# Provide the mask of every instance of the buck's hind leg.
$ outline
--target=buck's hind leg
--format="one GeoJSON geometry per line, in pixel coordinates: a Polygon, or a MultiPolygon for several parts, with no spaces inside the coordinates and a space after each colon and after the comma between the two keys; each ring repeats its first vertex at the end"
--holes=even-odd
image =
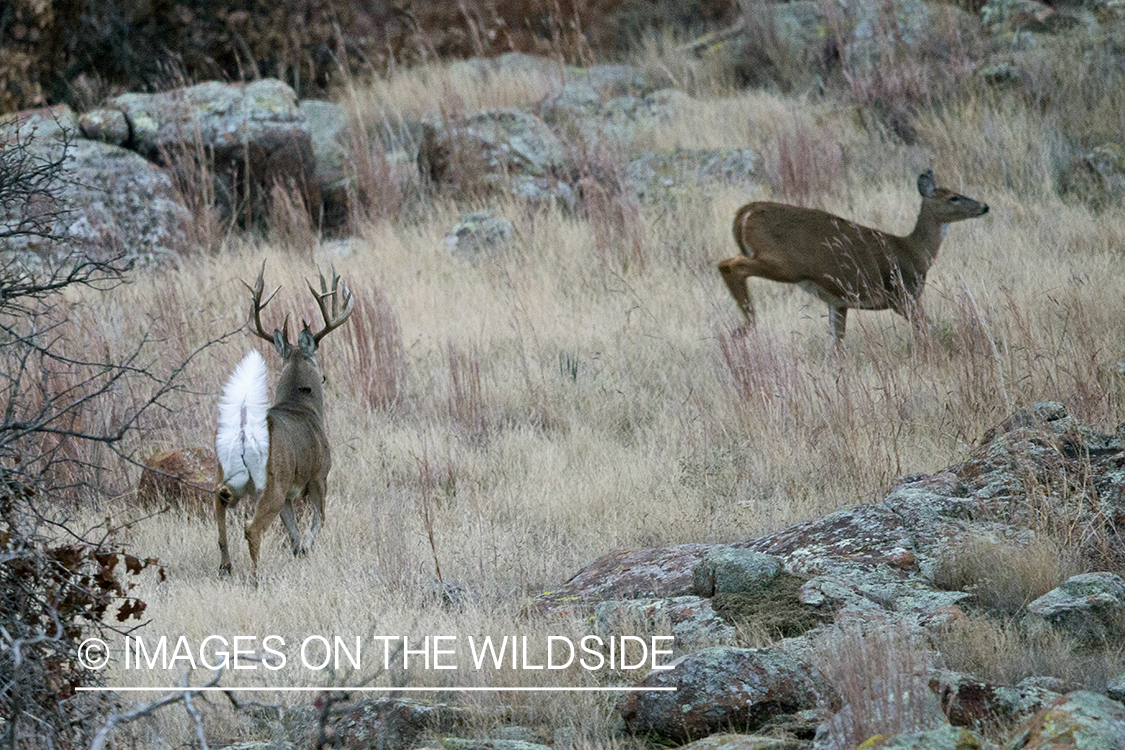
{"type": "Polygon", "coordinates": [[[749,277],[754,275],[753,266],[753,261],[743,256],[738,256],[719,262],[718,268],[730,293],[735,300],[747,321],[747,325],[751,327],[755,326],[755,315],[753,305],[749,295],[748,282],[749,277]]]}
{"type": "Polygon", "coordinates": [[[245,527],[245,536],[247,540],[251,559],[251,575],[256,581],[261,538],[264,531],[282,511],[285,506],[285,494],[275,486],[271,476],[267,478],[267,485],[258,503],[253,521],[245,527]]]}
{"type": "Polygon", "coordinates": [[[292,498],[286,498],[284,505],[280,513],[281,518],[289,536],[294,556],[303,556],[306,551],[304,547],[301,543],[300,534],[296,524],[292,502],[292,498]]]}
{"type": "Polygon", "coordinates": [[[311,481],[307,488],[307,496],[313,508],[313,517],[308,539],[305,548],[311,548],[321,526],[325,515],[326,477],[321,477],[311,481]]]}

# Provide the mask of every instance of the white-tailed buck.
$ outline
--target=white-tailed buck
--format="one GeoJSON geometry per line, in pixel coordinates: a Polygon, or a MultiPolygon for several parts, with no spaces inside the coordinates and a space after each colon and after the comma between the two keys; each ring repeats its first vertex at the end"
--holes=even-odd
{"type": "Polygon", "coordinates": [[[929,170],[918,177],[918,189],[923,201],[912,233],[902,237],[865,227],[820,210],[767,202],[752,202],[737,211],[732,230],[742,255],[719,262],[720,273],[751,327],[754,323],[754,311],[748,288],[748,278],[758,277],[797,285],[829,304],[829,328],[836,343],[844,337],[848,309],[884,310],[891,309],[909,319],[919,331],[926,320],[919,300],[928,270],[936,258],[947,224],[987,214],[989,206],[935,185],[933,173],[929,170]]]}
{"type": "Polygon", "coordinates": [[[316,356],[319,342],[330,332],[344,323],[354,309],[354,299],[347,285],[333,272],[331,289],[321,274],[319,292],[309,285],[324,319],[325,327],[315,334],[304,321],[296,347],[289,342],[287,319],[282,329],[267,335],[261,323],[261,312],[278,290],[262,301],[264,265],[251,292],[253,332],[274,345],[283,362],[273,405],[266,408],[268,400],[265,365],[257,351],[251,351],[238,366],[224,390],[216,446],[224,477],[214,496],[221,557],[220,574],[231,573],[226,530],[227,511],[245,496],[261,492],[253,520],[245,529],[253,575],[256,579],[261,533],[280,515],[290,538],[295,557],[303,554],[312,544],[323,521],[327,478],[331,465],[329,445],[324,426],[322,375],[316,356]],[[307,495],[315,512],[307,541],[303,544],[295,522],[292,500],[307,495]]]}

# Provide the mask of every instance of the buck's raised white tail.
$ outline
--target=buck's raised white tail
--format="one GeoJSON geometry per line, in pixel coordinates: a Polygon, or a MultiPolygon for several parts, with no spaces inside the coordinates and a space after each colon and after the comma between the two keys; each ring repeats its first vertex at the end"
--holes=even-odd
{"type": "Polygon", "coordinates": [[[269,408],[266,364],[257,350],[251,350],[237,366],[225,387],[220,405],[219,427],[216,439],[216,448],[224,482],[239,496],[254,495],[264,489],[266,481],[266,468],[269,452],[269,435],[267,416],[269,408]]]}
{"type": "Polygon", "coordinates": [[[767,202],[745,204],[736,214],[732,230],[742,255],[719,262],[719,271],[750,326],[755,322],[747,281],[752,276],[797,285],[829,304],[829,327],[836,343],[843,339],[848,308],[875,310],[891,309],[909,319],[919,330],[925,320],[920,299],[927,272],[937,255],[947,224],[983,215],[989,211],[988,205],[936,186],[932,170],[919,175],[917,186],[923,200],[914,229],[909,235],[898,236],[857,224],[820,210],[767,202]]]}

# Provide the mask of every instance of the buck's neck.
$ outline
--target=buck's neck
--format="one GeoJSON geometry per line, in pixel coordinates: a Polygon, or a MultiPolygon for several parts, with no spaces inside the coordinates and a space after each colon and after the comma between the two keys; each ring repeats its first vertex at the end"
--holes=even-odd
{"type": "Polygon", "coordinates": [[[924,268],[928,268],[933,262],[937,255],[944,235],[943,224],[929,204],[924,200],[914,229],[907,238],[915,257],[916,262],[920,262],[924,268]]]}
{"type": "Polygon", "coordinates": [[[298,359],[287,362],[280,375],[277,383],[274,406],[297,411],[311,411],[319,417],[323,414],[322,376],[317,366],[307,359],[298,359]]]}

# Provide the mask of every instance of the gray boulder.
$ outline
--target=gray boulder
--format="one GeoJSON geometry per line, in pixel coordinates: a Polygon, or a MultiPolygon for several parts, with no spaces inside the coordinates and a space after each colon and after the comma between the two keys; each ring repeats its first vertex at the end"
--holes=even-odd
{"type": "MultiPolygon", "coordinates": [[[[273,184],[280,183],[301,193],[307,205],[319,212],[320,201],[311,136],[307,119],[298,104],[295,92],[283,82],[273,79],[263,79],[249,84],[210,82],[158,94],[127,93],[108,100],[102,109],[120,111],[128,121],[130,132],[128,147],[151,160],[175,166],[180,163],[192,164],[199,159],[209,159],[214,175],[217,203],[230,214],[237,207],[256,216],[263,216],[273,184]],[[240,206],[247,187],[250,193],[250,206],[240,206]]],[[[104,113],[97,115],[105,120],[111,116],[104,113]]]]}
{"type": "Polygon", "coordinates": [[[642,201],[651,201],[671,197],[691,189],[706,188],[723,184],[750,185],[761,161],[752,149],[740,148],[723,149],[678,149],[669,151],[647,152],[630,161],[625,170],[626,181],[642,201]]]}
{"type": "Polygon", "coordinates": [[[1120,576],[1106,572],[1097,572],[1073,576],[1060,586],[1048,592],[1028,605],[1029,619],[1044,622],[1053,628],[1065,631],[1084,643],[1092,645],[1125,641],[1125,581],[1120,576]]]}
{"type": "Polygon", "coordinates": [[[743,549],[726,548],[709,552],[693,571],[693,591],[700,597],[711,597],[717,594],[755,594],[768,587],[782,570],[782,560],[775,556],[743,549]]]}
{"type": "Polygon", "coordinates": [[[498,216],[487,210],[462,215],[445,237],[446,244],[454,256],[473,263],[477,263],[497,255],[508,246],[515,232],[515,228],[512,222],[503,216],[498,216]]]}
{"type": "Polygon", "coordinates": [[[599,603],[595,609],[595,625],[597,632],[607,639],[627,634],[654,632],[670,633],[674,639],[669,644],[675,657],[692,650],[709,646],[734,644],[736,630],[715,612],[709,599],[693,596],[658,599],[611,600],[599,603]]]}

